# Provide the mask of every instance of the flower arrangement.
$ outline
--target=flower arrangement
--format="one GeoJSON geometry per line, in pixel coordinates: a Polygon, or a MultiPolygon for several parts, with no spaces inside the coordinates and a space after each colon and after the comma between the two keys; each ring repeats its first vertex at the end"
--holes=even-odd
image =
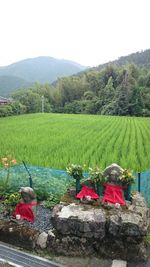
{"type": "Polygon", "coordinates": [[[101,185],[105,183],[107,181],[107,177],[104,177],[102,174],[102,173],[101,169],[97,166],[93,167],[95,168],[89,168],[90,178],[91,176],[91,181],[95,182],[93,183],[97,183],[97,182],[101,184],[101,185]]]}
{"type": "Polygon", "coordinates": [[[66,168],[68,174],[74,178],[75,179],[79,179],[83,178],[83,167],[81,165],[71,164],[66,168]]]}
{"type": "Polygon", "coordinates": [[[80,165],[70,164],[66,169],[68,174],[73,177],[76,181],[76,193],[79,193],[81,189],[80,179],[83,178],[83,167],[80,165]]]}
{"type": "Polygon", "coordinates": [[[128,185],[134,183],[135,179],[130,170],[126,169],[124,169],[121,176],[119,178],[121,183],[124,184],[128,185]]]}

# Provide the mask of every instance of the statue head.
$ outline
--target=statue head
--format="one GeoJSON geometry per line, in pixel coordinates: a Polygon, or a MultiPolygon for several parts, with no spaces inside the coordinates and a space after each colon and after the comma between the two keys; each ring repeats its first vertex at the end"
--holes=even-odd
{"type": "Polygon", "coordinates": [[[35,198],[36,200],[36,196],[33,189],[30,187],[21,187],[21,189],[19,191],[21,194],[22,199],[24,203],[31,203],[35,198]]]}
{"type": "Polygon", "coordinates": [[[114,163],[112,164],[106,168],[103,172],[103,176],[106,177],[108,177],[108,181],[111,182],[115,183],[116,181],[117,183],[117,178],[122,174],[123,170],[120,166],[114,163]]]}

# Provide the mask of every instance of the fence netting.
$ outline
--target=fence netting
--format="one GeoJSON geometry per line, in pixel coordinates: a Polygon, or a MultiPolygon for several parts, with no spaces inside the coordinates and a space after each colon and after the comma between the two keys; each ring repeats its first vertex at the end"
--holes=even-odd
{"type": "MultiPolygon", "coordinates": [[[[139,184],[141,194],[143,195],[146,200],[148,204],[149,207],[150,205],[150,170],[146,170],[148,171],[141,172],[140,175],[140,186],[139,184]]],[[[138,180],[136,180],[136,184],[138,185],[138,180]]]]}
{"type": "MultiPolygon", "coordinates": [[[[69,186],[72,181],[71,177],[68,175],[66,171],[53,169],[48,168],[38,167],[27,165],[30,175],[31,173],[33,189],[37,191],[45,192],[50,193],[63,194],[69,186]]],[[[10,168],[10,184],[12,188],[14,191],[18,191],[21,187],[30,186],[29,179],[29,175],[25,168],[23,164],[21,165],[16,165],[10,168]]],[[[0,179],[5,179],[5,178],[7,174],[7,170],[5,169],[0,169],[0,179]]]]}
{"type": "MultiPolygon", "coordinates": [[[[54,193],[63,194],[70,185],[72,183],[73,179],[69,176],[65,170],[59,170],[41,167],[39,167],[27,165],[27,167],[31,175],[34,190],[39,191],[39,190],[44,192],[45,191],[48,193],[54,193]]],[[[18,191],[22,186],[28,186],[30,185],[29,180],[29,176],[23,164],[21,165],[16,165],[10,168],[10,180],[11,186],[14,191],[18,191]]],[[[141,172],[140,186],[139,185],[138,173],[135,173],[135,183],[132,187],[132,191],[138,191],[140,187],[140,189],[141,194],[143,195],[149,205],[150,203],[150,170],[148,170],[144,172],[141,172]]],[[[7,171],[8,170],[0,168],[0,180],[6,177],[7,171]]],[[[84,176],[88,176],[87,172],[84,176]]]]}

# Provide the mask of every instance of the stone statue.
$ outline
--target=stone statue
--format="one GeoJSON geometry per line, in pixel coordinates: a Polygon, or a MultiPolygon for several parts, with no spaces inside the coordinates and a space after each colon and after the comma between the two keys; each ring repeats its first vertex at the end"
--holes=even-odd
{"type": "Polygon", "coordinates": [[[112,183],[116,184],[117,182],[117,178],[122,174],[123,170],[120,166],[114,163],[112,164],[106,168],[103,172],[103,176],[108,178],[108,180],[111,184],[112,183]]]}
{"type": "Polygon", "coordinates": [[[21,193],[21,198],[22,196],[21,201],[22,203],[29,204],[37,202],[36,200],[36,196],[34,190],[30,187],[20,187],[22,188],[18,191],[21,193]]]}
{"type": "Polygon", "coordinates": [[[15,211],[15,216],[17,220],[22,219],[27,220],[31,222],[34,222],[36,214],[36,207],[37,203],[36,196],[34,190],[30,187],[20,187],[22,188],[18,191],[21,193],[21,199],[20,203],[17,204],[15,211]]]}

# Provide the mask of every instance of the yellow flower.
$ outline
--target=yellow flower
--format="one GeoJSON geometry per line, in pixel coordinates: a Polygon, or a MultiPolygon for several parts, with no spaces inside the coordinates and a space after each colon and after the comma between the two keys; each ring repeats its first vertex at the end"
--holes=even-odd
{"type": "Polygon", "coordinates": [[[9,159],[6,157],[4,158],[2,158],[2,163],[4,163],[9,159]]]}

